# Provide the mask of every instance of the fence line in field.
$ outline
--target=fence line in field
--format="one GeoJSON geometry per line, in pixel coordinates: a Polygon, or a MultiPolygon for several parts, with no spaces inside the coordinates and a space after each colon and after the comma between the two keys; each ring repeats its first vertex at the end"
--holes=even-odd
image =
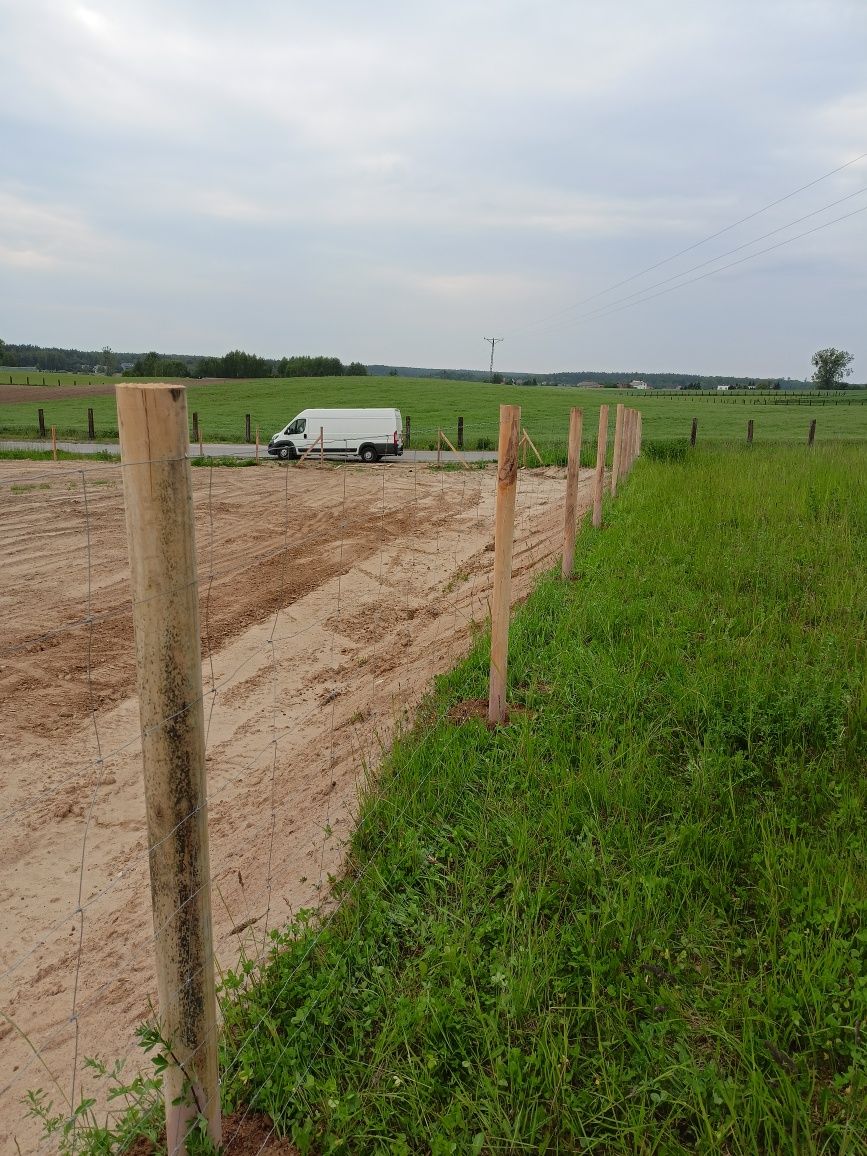
{"type": "MultiPolygon", "coordinates": [[[[14,837],[24,822],[45,822],[45,807],[67,794],[83,804],[81,831],[64,843],[64,853],[77,864],[71,901],[61,916],[38,922],[0,973],[7,989],[26,966],[57,970],[71,982],[68,1018],[42,1026],[20,1021],[12,1006],[2,1013],[23,1057],[0,1089],[0,1108],[43,1073],[61,1097],[60,1116],[73,1134],[86,1122],[78,1107],[85,1096],[105,1097],[111,1073],[102,1073],[84,1089],[84,1060],[98,1027],[87,1022],[111,994],[134,982],[151,953],[163,949],[168,926],[202,903],[218,934],[213,948],[161,986],[162,1004],[176,1002],[216,968],[234,967],[238,952],[255,967],[268,957],[271,926],[293,916],[306,895],[321,903],[332,866],[341,862],[332,833],[357,829],[358,778],[376,765],[381,745],[398,725],[388,665],[394,658],[393,625],[430,608],[434,623],[416,635],[423,648],[417,657],[397,655],[398,668],[420,687],[430,675],[428,654],[449,662],[450,646],[484,613],[506,550],[523,588],[574,539],[580,444],[572,432],[566,508],[545,476],[513,477],[517,501],[511,527],[498,516],[493,555],[467,552],[466,533],[473,528],[482,541],[491,515],[489,481],[481,472],[379,472],[327,471],[320,480],[334,490],[333,516],[298,546],[294,543],[293,516],[302,504],[301,472],[286,468],[274,473],[273,502],[280,515],[279,542],[220,565],[235,528],[220,536],[223,505],[247,492],[242,482],[211,469],[203,487],[197,569],[99,613],[99,602],[112,595],[96,568],[113,502],[94,484],[144,470],[157,489],[162,472],[190,477],[186,454],[127,459],[120,464],[3,476],[0,491],[10,520],[33,508],[47,520],[46,542],[72,493],[81,515],[84,613],[47,630],[29,632],[0,651],[0,662],[14,664],[46,645],[82,644],[87,722],[92,731],[88,758],[47,773],[44,788],[11,800],[0,815],[0,835],[14,837]],[[198,693],[139,728],[121,720],[127,697],[100,710],[97,655],[109,630],[135,613],[160,643],[166,599],[190,597],[202,618],[193,661],[203,675],[198,693]],[[192,710],[202,716],[202,748],[209,786],[205,798],[177,807],[174,820],[138,848],[127,847],[118,873],[90,857],[106,808],[102,789],[119,774],[135,772],[130,762],[157,732],[171,745],[192,710]],[[145,935],[132,933],[118,953],[107,927],[141,899],[143,868],[180,839],[196,819],[212,831],[215,859],[190,882],[174,881],[175,902],[145,935]],[[252,568],[278,566],[273,609],[221,642],[217,599],[226,586],[252,580],[252,568]],[[292,586],[293,565],[305,565],[305,550],[336,553],[336,565],[308,591],[292,586]],[[12,492],[39,477],[74,485],[75,490],[44,500],[12,492]],[[306,639],[316,642],[324,633],[326,653],[316,652],[303,683],[286,679],[306,639]],[[312,732],[314,753],[305,795],[297,773],[287,793],[286,777],[308,753],[297,742],[312,732]],[[448,588],[441,592],[426,575],[426,560],[450,557],[448,588]],[[370,652],[356,648],[347,664],[344,642],[372,622],[370,652]],[[236,846],[225,829],[245,820],[249,834],[236,846]],[[254,703],[232,731],[235,703],[254,703]],[[311,873],[297,890],[298,867],[309,861],[311,873]],[[256,795],[255,808],[238,813],[239,800],[256,795]],[[311,621],[299,621],[291,610],[300,601],[311,621]],[[397,544],[409,535],[411,549],[396,556],[397,544]],[[212,733],[218,722],[229,727],[227,739],[212,733]],[[72,954],[62,933],[73,923],[72,954]],[[390,528],[389,516],[398,510],[402,528],[390,528]],[[375,524],[375,544],[362,545],[375,524]],[[249,753],[245,732],[253,734],[255,749],[249,753]],[[438,516],[430,516],[434,490],[438,516]],[[344,718],[357,701],[363,708],[344,718]]],[[[625,477],[640,448],[640,420],[622,409],[615,453],[619,478],[625,477]]],[[[213,1136],[219,1131],[215,1084],[209,1094],[196,1089],[176,1120],[174,1149],[180,1152],[190,1112],[210,1116],[213,1136]]],[[[217,1016],[189,1048],[170,1098],[182,1095],[189,1065],[216,1042],[217,1016]]],[[[494,629],[505,635],[498,705],[506,711],[509,596],[496,607],[494,629]]],[[[3,996],[4,1004],[26,998],[26,984],[3,996]]],[[[312,948],[328,925],[328,902],[312,948]]],[[[344,903],[361,882],[356,876],[339,901],[344,903]]],[[[516,466],[518,449],[514,438],[507,450],[516,466]]],[[[521,416],[513,413],[510,428],[517,433],[521,416]]],[[[139,1053],[133,1041],[121,1060],[139,1053]]]]}

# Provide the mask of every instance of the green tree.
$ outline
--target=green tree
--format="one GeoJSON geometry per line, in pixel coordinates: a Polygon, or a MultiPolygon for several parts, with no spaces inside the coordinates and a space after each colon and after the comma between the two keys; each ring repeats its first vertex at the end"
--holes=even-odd
{"type": "Polygon", "coordinates": [[[114,375],[116,368],[116,357],[111,348],[106,346],[101,351],[101,355],[103,368],[103,372],[108,376],[114,375]]]}
{"type": "Polygon", "coordinates": [[[844,377],[848,377],[852,371],[850,367],[854,357],[851,353],[831,347],[817,351],[811,358],[811,363],[815,369],[812,378],[818,390],[830,390],[842,387],[844,377]]]}

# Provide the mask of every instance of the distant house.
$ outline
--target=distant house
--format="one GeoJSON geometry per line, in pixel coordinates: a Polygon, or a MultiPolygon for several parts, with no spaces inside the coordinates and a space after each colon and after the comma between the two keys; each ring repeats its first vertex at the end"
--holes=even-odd
{"type": "Polygon", "coordinates": [[[649,384],[645,381],[636,379],[630,383],[631,388],[642,390],[649,390],[650,388],[649,384]]]}
{"type": "Polygon", "coordinates": [[[726,383],[722,385],[718,385],[715,389],[719,392],[724,392],[729,391],[732,387],[726,383]]]}
{"type": "Polygon", "coordinates": [[[591,389],[599,389],[603,388],[601,384],[595,381],[586,380],[578,382],[576,388],[591,389]]]}

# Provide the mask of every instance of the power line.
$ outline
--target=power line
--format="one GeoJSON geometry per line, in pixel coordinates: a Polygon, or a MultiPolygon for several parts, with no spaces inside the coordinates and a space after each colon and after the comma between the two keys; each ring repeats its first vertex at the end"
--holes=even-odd
{"type": "Polygon", "coordinates": [[[669,293],[751,260],[756,257],[778,249],[792,242],[820,231],[839,222],[867,211],[867,206],[863,207],[819,225],[727,264],[661,290],[641,297],[637,300],[610,304],[573,319],[575,323],[616,313],[669,293]]]}
{"type": "MultiPolygon", "coordinates": [[[[867,186],[857,190],[755,238],[686,269],[636,291],[588,313],[571,320],[576,320],[602,313],[615,306],[628,302],[633,298],[640,297],[651,290],[678,280],[697,270],[704,268],[803,222],[840,204],[867,193],[867,186]]],[[[567,322],[555,322],[538,331],[539,333],[555,331],[567,322]]],[[[852,213],[825,223],[832,224],[852,213]]],[[[808,235],[803,233],[797,236],[808,235]]]]}
{"type": "Polygon", "coordinates": [[[561,316],[608,293],[620,288],[692,251],[764,213],[780,204],[826,180],[838,173],[867,158],[867,152],[863,152],[849,161],[784,195],[717,231],[699,240],[671,255],[570,305],[543,316],[516,329],[514,333],[520,333],[561,316]]]}

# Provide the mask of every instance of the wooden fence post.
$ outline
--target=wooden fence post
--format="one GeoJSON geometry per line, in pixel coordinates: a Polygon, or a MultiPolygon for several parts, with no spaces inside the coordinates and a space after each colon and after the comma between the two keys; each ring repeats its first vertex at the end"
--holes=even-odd
{"type": "Polygon", "coordinates": [[[51,429],[52,449],[52,455],[55,463],[58,459],[56,427],[52,425],[51,429]]]}
{"type": "Polygon", "coordinates": [[[458,449],[463,449],[464,445],[463,437],[464,437],[464,417],[459,415],[457,425],[457,445],[458,449]]]}
{"type": "Polygon", "coordinates": [[[161,1031],[171,1047],[172,1061],[163,1076],[168,1153],[185,1156],[188,1127],[199,1112],[206,1117],[211,1142],[220,1147],[221,1129],[217,1060],[216,1012],[207,824],[203,704],[194,522],[185,389],[177,385],[117,385],[116,390],[131,578],[151,884],[161,1031]]]}
{"type": "Polygon", "coordinates": [[[411,420],[408,414],[405,419],[404,448],[410,448],[411,442],[411,420]]]}
{"type": "Polygon", "coordinates": [[[88,434],[88,438],[93,441],[95,437],[94,416],[94,412],[92,408],[88,408],[87,412],[88,434]]]}
{"type": "Polygon", "coordinates": [[[442,435],[442,431],[438,429],[437,440],[437,469],[441,469],[441,457],[442,435]]]}
{"type": "Polygon", "coordinates": [[[245,440],[248,445],[252,439],[251,434],[251,416],[248,412],[245,416],[245,440]]]}
{"type": "Polygon", "coordinates": [[[260,443],[260,429],[258,424],[256,428],[255,449],[255,460],[258,464],[259,459],[260,443]]]}
{"type": "Polygon", "coordinates": [[[582,409],[573,407],[570,412],[565,503],[565,520],[562,568],[562,578],[568,579],[572,578],[577,525],[576,509],[577,505],[577,492],[579,476],[582,428],[582,409]]]}
{"type": "MultiPolygon", "coordinates": [[[[611,495],[616,497],[618,480],[621,472],[624,449],[624,413],[625,407],[623,403],[617,403],[616,408],[614,445],[611,478],[611,495]]],[[[628,469],[628,458],[626,464],[628,469]]]]}
{"type": "Polygon", "coordinates": [[[496,499],[491,641],[488,721],[493,724],[505,722],[507,713],[507,687],[508,639],[511,597],[511,576],[518,459],[518,442],[521,410],[520,406],[500,405],[497,494],[496,499]]]}
{"type": "Polygon", "coordinates": [[[748,420],[747,431],[747,444],[752,445],[753,441],[754,423],[752,418],[748,420]]]}
{"type": "Polygon", "coordinates": [[[39,436],[43,439],[46,435],[46,430],[44,414],[44,410],[41,408],[38,409],[38,418],[39,436]]]}
{"type": "Polygon", "coordinates": [[[320,427],[319,436],[319,444],[320,448],[319,461],[320,467],[324,466],[324,427],[320,427]]]}
{"type": "Polygon", "coordinates": [[[807,446],[813,446],[815,438],[816,426],[816,420],[815,418],[811,420],[809,429],[807,446]]]}
{"type": "Polygon", "coordinates": [[[197,442],[199,439],[198,412],[193,411],[192,416],[192,442],[197,442]]]}
{"type": "Polygon", "coordinates": [[[697,417],[693,417],[692,421],[690,439],[690,443],[691,447],[695,447],[696,443],[697,433],[697,429],[698,421],[697,417]]]}
{"type": "Polygon", "coordinates": [[[594,479],[592,524],[594,528],[600,528],[602,523],[602,503],[604,480],[604,473],[607,444],[608,416],[608,404],[601,404],[599,412],[599,420],[597,440],[597,454],[594,479]]]}
{"type": "Polygon", "coordinates": [[[200,458],[204,458],[203,438],[203,434],[201,429],[199,429],[199,454],[200,458]]]}

